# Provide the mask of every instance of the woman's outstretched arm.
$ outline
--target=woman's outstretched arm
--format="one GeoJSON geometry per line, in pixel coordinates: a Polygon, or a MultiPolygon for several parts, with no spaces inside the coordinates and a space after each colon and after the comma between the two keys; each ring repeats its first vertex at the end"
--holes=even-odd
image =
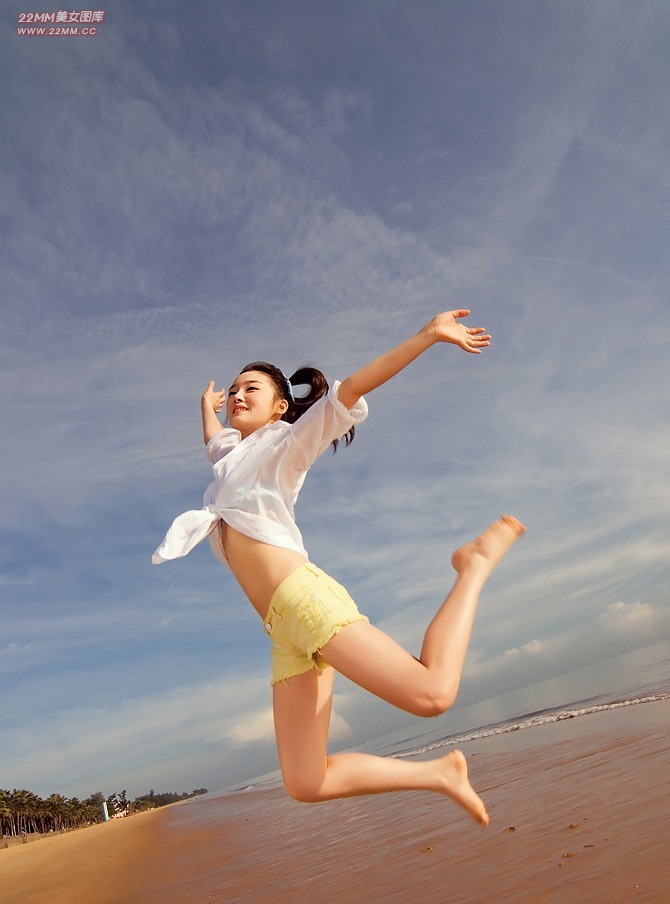
{"type": "Polygon", "coordinates": [[[386,382],[406,367],[431,346],[439,342],[455,344],[469,353],[480,354],[483,348],[490,345],[491,336],[486,333],[483,327],[468,327],[457,321],[469,315],[468,309],[445,312],[437,315],[415,335],[356,371],[343,381],[338,390],[338,398],[347,408],[351,408],[361,396],[367,394],[386,382]]]}

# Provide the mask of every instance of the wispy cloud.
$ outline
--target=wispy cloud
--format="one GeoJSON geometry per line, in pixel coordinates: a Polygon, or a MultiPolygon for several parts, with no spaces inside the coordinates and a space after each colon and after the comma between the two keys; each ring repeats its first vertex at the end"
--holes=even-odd
{"type": "MultiPolygon", "coordinates": [[[[0,454],[3,462],[0,650],[3,767],[17,784],[85,793],[102,784],[219,784],[275,767],[268,712],[266,642],[238,587],[203,547],[180,563],[151,570],[148,557],[174,515],[199,503],[210,474],[200,438],[198,397],[210,377],[223,385],[244,361],[265,356],[287,369],[314,360],[334,379],[405,337],[439,309],[464,306],[495,335],[492,347],[478,359],[435,348],[370,398],[371,414],[351,448],[318,462],[300,498],[298,516],[311,557],[344,581],[374,621],[416,652],[426,623],[451,585],[450,552],[507,509],[528,522],[529,533],[494,577],[482,598],[463,693],[480,697],[498,683],[512,686],[644,642],[667,623],[667,483],[668,188],[667,13],[656,4],[544,8],[530,20],[513,6],[490,5],[484,18],[469,7],[340,4],[306,17],[291,7],[272,26],[245,3],[205,4],[197,23],[183,2],[157,13],[151,4],[119,1],[94,42],[20,39],[6,26],[0,36],[5,82],[4,133],[10,137],[1,175],[7,238],[0,251],[3,272],[0,454]]],[[[355,742],[394,719],[378,702],[342,688],[332,726],[337,743],[355,742]]]]}
{"type": "Polygon", "coordinates": [[[459,704],[486,699],[494,688],[500,693],[560,675],[570,670],[653,643],[660,636],[664,636],[670,626],[670,615],[666,608],[659,607],[658,612],[650,603],[618,601],[610,604],[594,618],[584,619],[579,624],[568,625],[527,641],[493,656],[487,656],[483,647],[476,643],[466,666],[459,704]]]}

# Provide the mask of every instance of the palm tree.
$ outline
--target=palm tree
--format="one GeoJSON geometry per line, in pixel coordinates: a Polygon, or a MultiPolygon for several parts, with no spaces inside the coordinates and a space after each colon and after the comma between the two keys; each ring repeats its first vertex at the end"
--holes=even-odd
{"type": "Polygon", "coordinates": [[[3,789],[0,789],[0,837],[2,838],[10,834],[11,818],[10,797],[9,792],[3,789]]]}
{"type": "Polygon", "coordinates": [[[10,799],[10,806],[13,816],[13,825],[11,834],[18,835],[26,831],[27,813],[28,814],[30,793],[24,789],[15,789],[11,792],[10,799]]]}
{"type": "Polygon", "coordinates": [[[62,831],[67,807],[67,799],[63,796],[53,792],[45,802],[46,806],[46,810],[48,814],[52,831],[62,831]]]}

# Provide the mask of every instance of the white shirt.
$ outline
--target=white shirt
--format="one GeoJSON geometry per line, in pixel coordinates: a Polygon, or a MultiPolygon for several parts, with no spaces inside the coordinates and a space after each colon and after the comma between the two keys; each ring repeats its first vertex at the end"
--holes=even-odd
{"type": "MultiPolygon", "coordinates": [[[[337,393],[340,384],[337,380],[328,393],[317,402],[293,424],[282,421],[270,423],[242,439],[240,431],[226,427],[211,438],[207,446],[207,456],[213,464],[214,479],[204,494],[203,509],[188,511],[177,517],[152,557],[152,563],[157,564],[185,555],[214,530],[220,519],[239,532],[267,544],[297,551],[308,558],[294,515],[294,506],[310,466],[332,441],[343,437],[351,427],[362,422],[369,411],[362,396],[350,411],[339,400],[337,393]]],[[[214,550],[221,559],[220,544],[212,543],[214,550]]]]}

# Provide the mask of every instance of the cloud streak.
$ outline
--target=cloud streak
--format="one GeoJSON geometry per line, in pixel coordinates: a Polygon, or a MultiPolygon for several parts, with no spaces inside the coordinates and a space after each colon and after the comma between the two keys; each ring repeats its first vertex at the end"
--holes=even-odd
{"type": "MultiPolygon", "coordinates": [[[[153,4],[118,2],[95,43],[19,39],[5,23],[0,37],[8,147],[1,170],[7,242],[2,243],[1,363],[0,652],[3,768],[17,785],[86,795],[95,787],[218,786],[277,767],[270,734],[266,640],[236,585],[204,547],[164,570],[151,569],[148,557],[176,513],[199,505],[210,471],[201,445],[198,400],[209,378],[225,385],[243,361],[267,357],[287,370],[312,360],[334,379],[407,336],[440,308],[467,306],[495,339],[479,359],[436,348],[370,398],[371,414],[352,447],[317,463],[298,504],[299,520],[311,557],[345,583],[373,620],[416,653],[425,625],[451,585],[450,552],[505,510],[520,516],[530,530],[483,594],[462,695],[474,699],[645,643],[667,624],[667,454],[668,218],[667,13],[655,3],[599,7],[547,6],[528,18],[518,5],[461,6],[388,4],[383,10],[345,2],[319,12],[292,3],[273,25],[246,3],[205,3],[196,23],[184,2],[158,14],[153,4]]],[[[357,743],[405,718],[338,682],[334,743],[357,743]]]]}

